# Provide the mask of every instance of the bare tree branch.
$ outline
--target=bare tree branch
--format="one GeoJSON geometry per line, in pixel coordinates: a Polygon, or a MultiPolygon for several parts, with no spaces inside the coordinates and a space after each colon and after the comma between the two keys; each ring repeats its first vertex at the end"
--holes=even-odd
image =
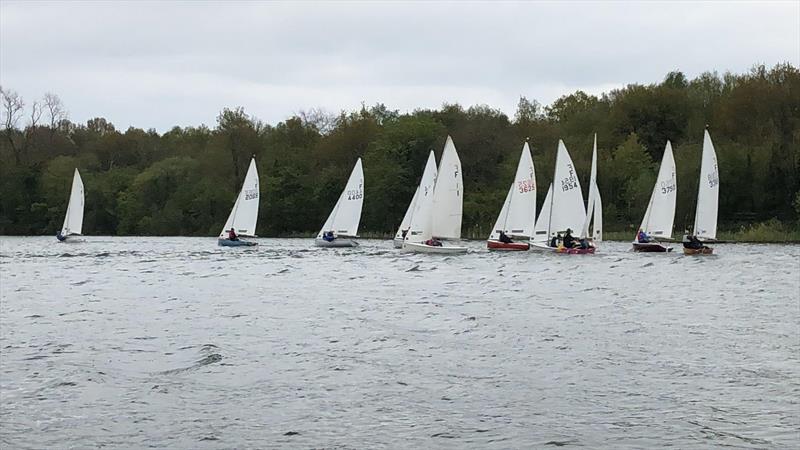
{"type": "Polygon", "coordinates": [[[14,138],[14,134],[17,129],[17,125],[24,112],[24,102],[17,92],[9,90],[5,90],[0,86],[0,103],[2,103],[3,123],[3,131],[9,143],[14,155],[16,164],[20,164],[21,160],[20,155],[20,150],[16,145],[14,138]]]}

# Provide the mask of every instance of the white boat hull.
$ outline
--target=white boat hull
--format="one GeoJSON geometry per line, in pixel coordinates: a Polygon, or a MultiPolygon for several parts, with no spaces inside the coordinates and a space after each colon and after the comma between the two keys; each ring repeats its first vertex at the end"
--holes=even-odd
{"type": "Polygon", "coordinates": [[[414,243],[404,242],[401,248],[405,251],[418,253],[439,254],[463,254],[467,253],[467,247],[449,246],[432,246],[421,243],[414,243]]]}
{"type": "Polygon", "coordinates": [[[530,250],[540,252],[548,252],[553,253],[557,251],[557,247],[550,247],[547,243],[543,242],[530,242],[530,250]]]}
{"type": "Polygon", "coordinates": [[[360,245],[355,240],[344,238],[337,238],[332,241],[327,241],[323,239],[315,239],[315,245],[319,247],[328,248],[341,248],[356,247],[360,245]]]}

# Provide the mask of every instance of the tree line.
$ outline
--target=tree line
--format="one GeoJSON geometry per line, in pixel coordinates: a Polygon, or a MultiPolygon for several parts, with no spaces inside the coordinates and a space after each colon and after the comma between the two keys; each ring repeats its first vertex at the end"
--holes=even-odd
{"type": "Polygon", "coordinates": [[[678,230],[693,223],[704,127],[708,126],[717,152],[721,184],[719,217],[721,230],[774,219],[794,227],[800,214],[800,71],[786,62],[770,68],[758,66],[743,74],[706,72],[691,80],[676,70],[654,85],[633,84],[596,96],[580,91],[559,98],[547,107],[521,96],[514,118],[488,105],[443,104],[440,108],[401,113],[382,104],[332,114],[319,110],[304,111],[272,126],[238,108],[223,108],[213,126],[175,127],[163,133],[131,127],[123,132],[100,116],[81,124],[71,122],[59,96],[50,93],[28,105],[17,93],[3,87],[0,147],[0,234],[54,234],[63,220],[74,167],[81,171],[86,189],[85,233],[101,235],[216,235],[224,224],[245,175],[251,156],[256,156],[260,179],[261,203],[258,232],[262,237],[316,233],[334,204],[358,156],[364,158],[365,194],[361,231],[390,235],[397,228],[418,183],[428,153],[432,148],[439,158],[447,135],[452,135],[462,161],[464,186],[463,234],[478,237],[487,236],[511,184],[523,142],[529,139],[536,169],[539,208],[551,181],[558,139],[563,139],[573,158],[586,196],[594,133],[598,140],[598,184],[603,199],[605,230],[629,231],[637,228],[648,202],[667,138],[672,141],[678,172],[678,205],[675,223],[678,230]]]}

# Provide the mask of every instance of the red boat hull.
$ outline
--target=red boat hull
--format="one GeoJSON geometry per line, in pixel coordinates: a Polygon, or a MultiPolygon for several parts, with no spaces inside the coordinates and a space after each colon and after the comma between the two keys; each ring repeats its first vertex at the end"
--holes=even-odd
{"type": "Polygon", "coordinates": [[[505,243],[499,241],[493,240],[487,240],[487,247],[489,250],[512,251],[525,251],[529,250],[530,246],[528,243],[519,242],[505,243]]]}

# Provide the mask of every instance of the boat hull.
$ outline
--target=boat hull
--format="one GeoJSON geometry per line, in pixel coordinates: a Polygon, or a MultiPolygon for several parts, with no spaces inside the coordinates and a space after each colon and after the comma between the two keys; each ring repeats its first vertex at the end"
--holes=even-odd
{"type": "Polygon", "coordinates": [[[402,247],[404,251],[432,254],[463,254],[467,253],[467,247],[445,246],[432,246],[421,243],[414,243],[404,242],[402,247]]]}
{"type": "Polygon", "coordinates": [[[580,248],[570,248],[560,247],[556,249],[556,253],[565,254],[594,254],[596,250],[596,247],[580,248]]]}
{"type": "Polygon", "coordinates": [[[402,249],[403,245],[403,241],[404,240],[395,238],[394,240],[393,238],[393,244],[394,248],[398,249],[402,249]]]}
{"type": "Polygon", "coordinates": [[[573,255],[574,254],[594,254],[598,248],[593,246],[586,248],[575,248],[555,247],[551,247],[545,243],[541,242],[532,242],[530,248],[535,251],[548,253],[567,254],[573,255]]]}
{"type": "Polygon", "coordinates": [[[218,239],[218,245],[226,247],[246,247],[259,245],[255,242],[251,241],[239,240],[233,241],[229,239],[218,239]]]}
{"type": "Polygon", "coordinates": [[[317,247],[328,248],[343,248],[356,247],[360,245],[354,240],[343,238],[337,238],[332,241],[327,241],[323,239],[315,239],[315,244],[317,247]]]}
{"type": "Polygon", "coordinates": [[[487,249],[495,251],[526,251],[530,249],[530,244],[526,242],[518,242],[504,243],[500,241],[494,240],[487,240],[487,249]]]}
{"type": "Polygon", "coordinates": [[[671,252],[673,247],[669,247],[657,242],[644,243],[632,242],[634,252],[654,252],[658,253],[671,252]]]}
{"type": "Polygon", "coordinates": [[[713,248],[709,247],[699,248],[701,249],[696,249],[688,248],[684,247],[683,249],[684,255],[709,255],[713,254],[713,248]]]}

